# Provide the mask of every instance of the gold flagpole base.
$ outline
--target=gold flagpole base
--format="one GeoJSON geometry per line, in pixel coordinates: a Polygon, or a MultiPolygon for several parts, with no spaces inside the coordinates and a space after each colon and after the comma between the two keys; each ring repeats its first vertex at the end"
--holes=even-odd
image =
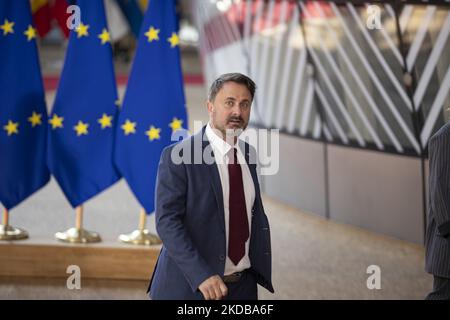
{"type": "Polygon", "coordinates": [[[0,240],[5,240],[7,241],[12,240],[16,240],[27,239],[28,237],[28,232],[22,229],[13,227],[9,225],[0,225],[0,240]]]}
{"type": "Polygon", "coordinates": [[[63,242],[74,243],[91,243],[100,242],[101,238],[99,234],[95,232],[90,231],[83,229],[71,228],[64,232],[57,232],[55,235],[56,239],[63,242]]]}
{"type": "Polygon", "coordinates": [[[136,230],[128,234],[123,234],[119,236],[119,241],[123,242],[124,243],[138,245],[157,245],[162,243],[162,242],[159,237],[149,232],[149,230],[145,229],[143,230],[136,230]]]}

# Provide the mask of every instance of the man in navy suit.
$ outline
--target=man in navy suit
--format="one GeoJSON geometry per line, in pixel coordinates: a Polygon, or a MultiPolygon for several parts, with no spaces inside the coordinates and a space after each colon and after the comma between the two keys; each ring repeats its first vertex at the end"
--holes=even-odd
{"type": "Polygon", "coordinates": [[[163,244],[149,287],[150,297],[156,299],[257,300],[257,283],[273,293],[271,278],[271,254],[270,231],[267,217],[263,208],[257,175],[256,152],[250,145],[238,138],[239,134],[247,127],[256,86],[254,82],[246,76],[238,73],[231,73],[220,76],[211,86],[207,104],[209,123],[196,134],[163,150],[158,170],[156,194],[156,228],[163,244]]]}

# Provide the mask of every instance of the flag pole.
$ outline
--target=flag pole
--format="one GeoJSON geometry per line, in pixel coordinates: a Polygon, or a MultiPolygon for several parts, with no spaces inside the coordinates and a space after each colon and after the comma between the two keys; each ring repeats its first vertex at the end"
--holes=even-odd
{"type": "Polygon", "coordinates": [[[9,224],[9,213],[7,209],[5,208],[4,207],[3,218],[3,224],[4,226],[8,226],[9,224]]]}
{"type": "Polygon", "coordinates": [[[9,210],[5,208],[4,207],[3,216],[3,224],[0,224],[0,240],[4,240],[8,241],[15,240],[27,239],[28,237],[28,232],[22,229],[13,227],[14,226],[9,225],[9,210]]]}
{"type": "Polygon", "coordinates": [[[146,213],[144,209],[142,208],[140,212],[140,219],[139,226],[139,230],[142,231],[145,229],[146,223],[146,213]]]}
{"type": "Polygon", "coordinates": [[[82,229],[83,213],[83,206],[80,206],[76,207],[76,228],[77,230],[81,230],[82,229]]]}
{"type": "Polygon", "coordinates": [[[56,239],[63,242],[74,243],[93,243],[102,241],[100,235],[96,232],[86,230],[82,228],[83,222],[83,205],[80,205],[75,208],[76,218],[75,227],[67,230],[63,232],[57,232],[55,235],[56,239]]]}
{"type": "Polygon", "coordinates": [[[128,234],[123,234],[119,236],[119,241],[124,243],[136,245],[157,245],[162,243],[160,239],[157,235],[151,233],[145,228],[146,224],[147,214],[144,208],[141,208],[140,213],[138,230],[136,230],[128,234]]]}

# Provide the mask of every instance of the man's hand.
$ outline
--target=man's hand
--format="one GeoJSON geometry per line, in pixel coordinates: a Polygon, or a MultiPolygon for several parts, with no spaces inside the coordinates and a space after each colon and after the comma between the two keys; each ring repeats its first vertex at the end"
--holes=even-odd
{"type": "Polygon", "coordinates": [[[219,275],[214,275],[207,279],[199,285],[199,289],[203,295],[206,301],[207,300],[220,300],[227,295],[228,291],[227,287],[219,275]]]}

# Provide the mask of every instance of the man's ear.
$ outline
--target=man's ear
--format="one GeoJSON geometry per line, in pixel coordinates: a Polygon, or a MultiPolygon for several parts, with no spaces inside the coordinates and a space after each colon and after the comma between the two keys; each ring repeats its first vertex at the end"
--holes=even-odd
{"type": "Polygon", "coordinates": [[[207,106],[208,112],[212,112],[213,110],[213,105],[208,99],[207,104],[207,106]]]}

